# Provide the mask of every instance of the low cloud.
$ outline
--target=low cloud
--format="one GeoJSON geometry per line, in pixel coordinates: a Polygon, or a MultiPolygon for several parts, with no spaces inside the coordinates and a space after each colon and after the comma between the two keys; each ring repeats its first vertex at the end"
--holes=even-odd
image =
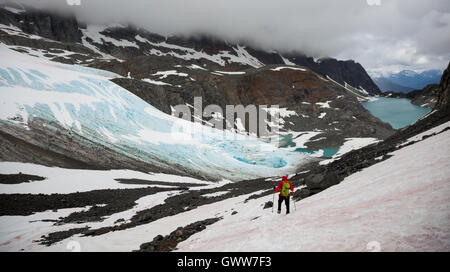
{"type": "Polygon", "coordinates": [[[369,71],[381,70],[385,71],[404,68],[416,70],[435,68],[443,69],[450,59],[450,7],[447,0],[351,0],[344,1],[326,0],[303,1],[295,0],[225,0],[104,0],[80,0],[80,5],[68,5],[66,0],[19,0],[19,2],[41,8],[75,13],[80,20],[93,23],[107,23],[120,22],[131,23],[157,33],[168,35],[179,34],[183,35],[208,34],[232,41],[247,41],[260,48],[285,52],[303,52],[314,57],[329,56],[355,60],[362,63],[369,71]]]}

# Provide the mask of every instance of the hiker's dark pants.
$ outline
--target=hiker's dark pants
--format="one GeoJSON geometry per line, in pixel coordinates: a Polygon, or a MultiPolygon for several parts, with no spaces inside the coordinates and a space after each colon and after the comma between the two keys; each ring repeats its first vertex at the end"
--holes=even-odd
{"type": "Polygon", "coordinates": [[[281,211],[281,205],[283,201],[285,201],[286,209],[286,213],[289,213],[289,196],[281,196],[280,194],[278,202],[278,211],[281,211]]]}

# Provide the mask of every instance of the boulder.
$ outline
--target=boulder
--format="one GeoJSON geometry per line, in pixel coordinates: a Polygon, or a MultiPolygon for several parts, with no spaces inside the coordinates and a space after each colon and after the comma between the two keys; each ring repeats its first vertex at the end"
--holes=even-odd
{"type": "Polygon", "coordinates": [[[263,208],[264,209],[270,208],[273,207],[273,202],[271,201],[267,201],[269,202],[266,202],[263,208]]]}

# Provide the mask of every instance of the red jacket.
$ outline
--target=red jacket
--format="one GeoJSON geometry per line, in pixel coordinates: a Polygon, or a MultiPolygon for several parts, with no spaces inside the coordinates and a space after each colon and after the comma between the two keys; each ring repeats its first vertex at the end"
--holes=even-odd
{"type": "Polygon", "coordinates": [[[279,191],[280,192],[280,196],[281,194],[281,190],[284,182],[286,181],[288,182],[290,186],[290,190],[293,192],[294,191],[294,187],[292,186],[291,182],[288,181],[286,176],[283,176],[282,180],[274,190],[277,191],[279,191]]]}

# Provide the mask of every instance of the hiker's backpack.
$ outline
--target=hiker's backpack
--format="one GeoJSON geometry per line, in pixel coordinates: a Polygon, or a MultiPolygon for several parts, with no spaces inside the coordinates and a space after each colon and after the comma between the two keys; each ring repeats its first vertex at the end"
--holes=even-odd
{"type": "Polygon", "coordinates": [[[283,182],[283,184],[281,190],[281,195],[287,197],[285,196],[289,196],[289,191],[291,186],[289,182],[287,181],[283,182]]]}

